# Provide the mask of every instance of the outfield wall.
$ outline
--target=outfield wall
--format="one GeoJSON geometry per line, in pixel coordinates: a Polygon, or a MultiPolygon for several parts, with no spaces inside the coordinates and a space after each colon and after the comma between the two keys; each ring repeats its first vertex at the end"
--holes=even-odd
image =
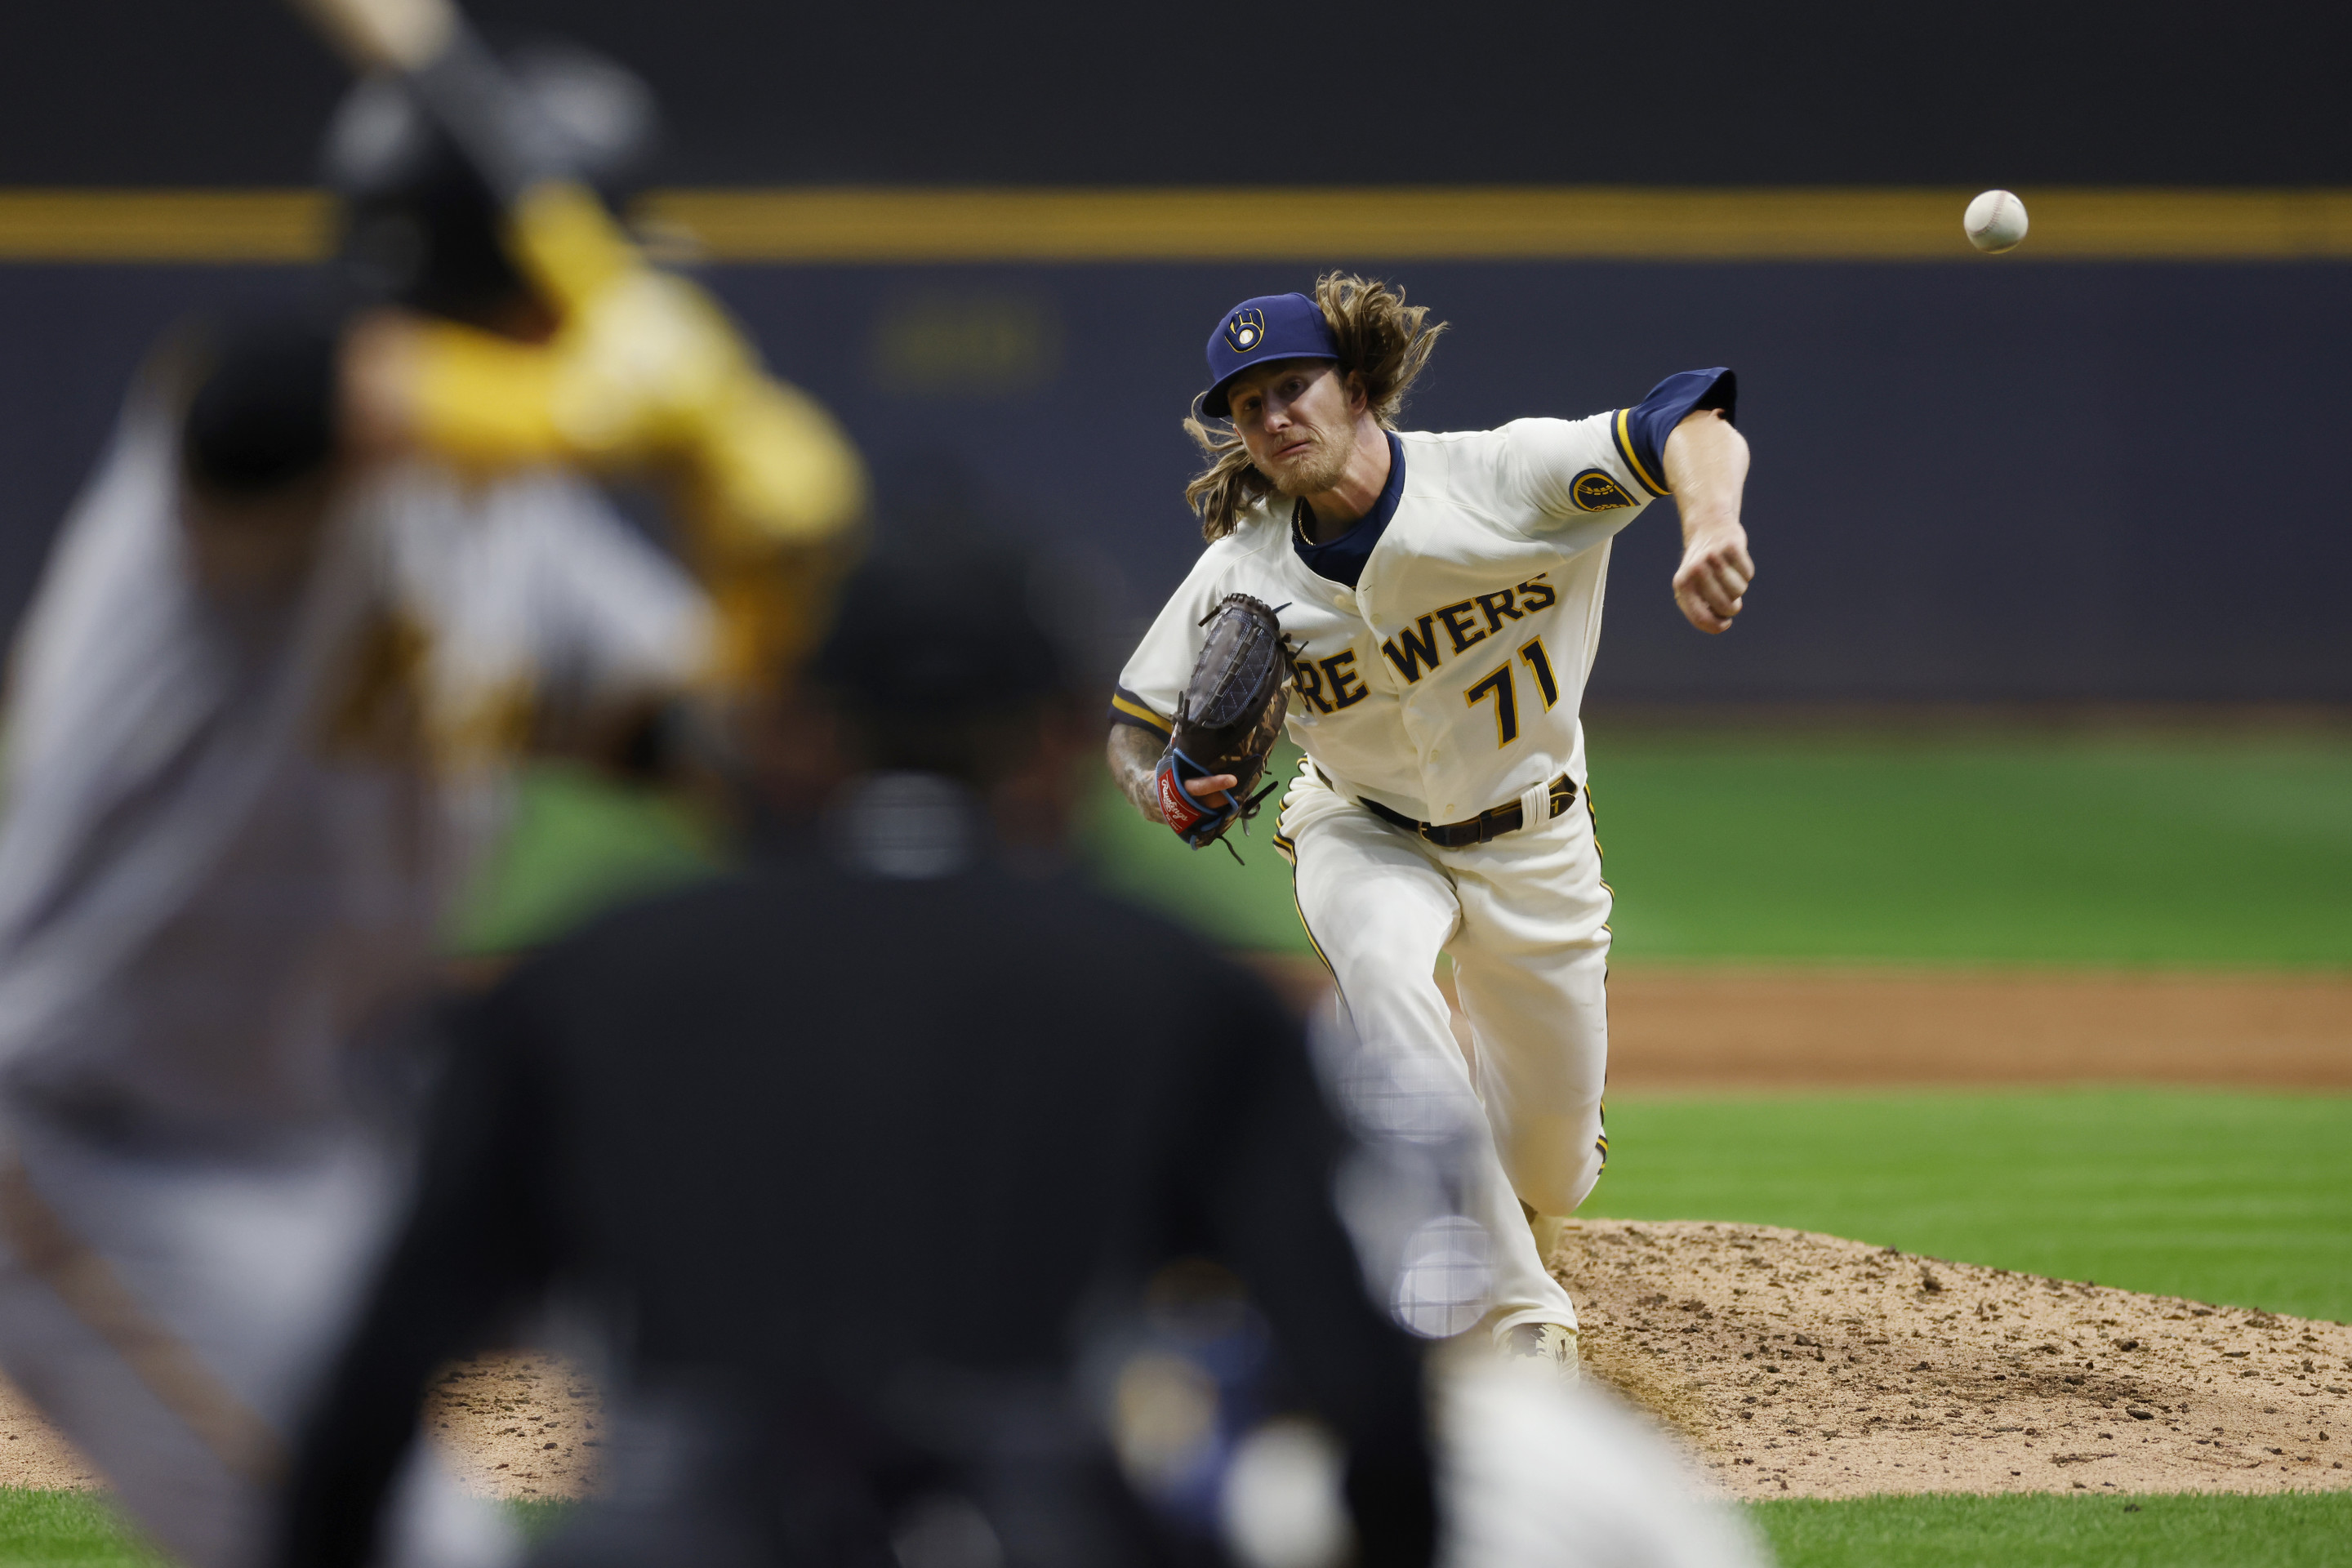
{"type": "MultiPolygon", "coordinates": [[[[2327,595],[2352,574],[2352,521],[2336,470],[2352,400],[2337,358],[2352,337],[2352,265],[2342,262],[1990,261],[1965,254],[1948,262],[1423,261],[1381,268],[1454,324],[1409,421],[1430,429],[1483,426],[1527,413],[1576,415],[1631,401],[1671,370],[1727,363],[1741,374],[1741,422],[1757,448],[1749,514],[1762,571],[1751,619],[1720,643],[1688,631],[1664,593],[1675,552],[1671,517],[1653,513],[1621,541],[1596,700],[2352,700],[2352,625],[2327,595]]],[[[1112,634],[1149,614],[1197,548],[1177,495],[1192,461],[1176,422],[1199,381],[1200,340],[1234,298],[1307,283],[1303,263],[730,266],[709,275],[784,371],[833,402],[877,464],[893,527],[969,512],[1053,539],[1081,560],[1112,634]]],[[[12,619],[28,595],[52,526],[99,450],[126,376],[175,317],[294,297],[317,286],[302,266],[0,266],[0,612],[12,619]]]]}

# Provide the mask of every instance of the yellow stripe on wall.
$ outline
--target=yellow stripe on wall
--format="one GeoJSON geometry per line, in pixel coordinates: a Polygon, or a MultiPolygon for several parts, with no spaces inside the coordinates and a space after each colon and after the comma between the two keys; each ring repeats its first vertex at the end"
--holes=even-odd
{"type": "MultiPolygon", "coordinates": [[[[1984,265],[1959,234],[1966,189],[1711,189],[1595,187],[1503,187],[1038,189],[824,187],[652,192],[636,216],[692,239],[705,256],[720,262],[826,264],[1024,262],[1533,260],[1735,261],[1951,261],[1984,265]]],[[[0,191],[0,260],[97,262],[289,262],[323,256],[331,232],[331,200],[311,191],[0,191]]],[[[2025,246],[2000,264],[2052,260],[2250,261],[2352,259],[2352,190],[2071,190],[2021,191],[2032,220],[2025,246]]]]}
{"type": "Polygon", "coordinates": [[[163,191],[19,190],[0,190],[0,260],[28,262],[127,262],[261,263],[310,261],[324,257],[331,242],[333,203],[324,193],[307,190],[163,191]]]}
{"type": "MultiPolygon", "coordinates": [[[[1969,191],[1862,189],[1699,190],[1607,187],[1430,188],[1361,189],[954,190],[798,189],[656,193],[644,211],[693,233],[719,260],[815,262],[1624,259],[1629,260],[1976,260],[1959,228],[1969,191]]],[[[2290,259],[2352,258],[2352,191],[2071,191],[2024,192],[2032,230],[2017,258],[2090,259],[2290,259]]]]}

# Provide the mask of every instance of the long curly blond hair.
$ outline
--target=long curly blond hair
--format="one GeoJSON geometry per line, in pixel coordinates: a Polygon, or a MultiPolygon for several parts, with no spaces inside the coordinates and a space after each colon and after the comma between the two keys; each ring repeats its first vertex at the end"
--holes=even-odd
{"type": "MultiPolygon", "coordinates": [[[[1373,416],[1383,428],[1393,429],[1410,388],[1426,365],[1445,324],[1428,322],[1429,308],[1407,306],[1402,288],[1334,271],[1318,279],[1313,295],[1337,341],[1339,374],[1359,378],[1373,416]]],[[[1271,492],[1272,482],[1252,464],[1241,437],[1229,427],[1206,423],[1196,414],[1188,414],[1182,426],[1209,461],[1186,487],[1185,501],[1202,519],[1203,539],[1212,542],[1232,532],[1242,511],[1271,492]]]]}

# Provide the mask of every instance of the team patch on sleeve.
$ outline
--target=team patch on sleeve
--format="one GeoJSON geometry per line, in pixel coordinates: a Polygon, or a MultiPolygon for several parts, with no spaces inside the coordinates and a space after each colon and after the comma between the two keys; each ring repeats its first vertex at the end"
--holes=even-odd
{"type": "Polygon", "coordinates": [[[1641,504],[1612,477],[1600,468],[1591,468],[1576,475],[1570,485],[1570,500],[1578,510],[1589,512],[1633,507],[1641,504]]]}

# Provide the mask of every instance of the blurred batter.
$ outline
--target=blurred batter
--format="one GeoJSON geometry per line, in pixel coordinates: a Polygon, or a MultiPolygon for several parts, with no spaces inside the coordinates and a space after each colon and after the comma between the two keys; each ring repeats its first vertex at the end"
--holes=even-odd
{"type": "MultiPolygon", "coordinates": [[[[0,1364],[104,1473],[122,1504],[174,1556],[204,1568],[257,1561],[284,1439],[341,1331],[399,1197],[418,1058],[411,1048],[441,921],[503,815],[509,763],[534,742],[613,741],[663,697],[709,679],[730,640],[709,596],[614,511],[572,462],[665,458],[653,438],[630,446],[628,395],[663,395],[661,359],[610,408],[597,452],[567,450],[560,420],[530,417],[531,386],[562,399],[598,302],[552,301],[510,261],[489,195],[399,87],[373,81],[349,101],[330,141],[330,171],[348,197],[345,309],[221,328],[161,356],[132,391],[110,448],[65,527],[14,655],[0,845],[0,1364]]],[[[689,553],[731,606],[756,614],[763,557],[738,542],[781,521],[798,537],[837,535],[862,504],[859,464],[822,412],[750,370],[762,410],[793,416],[804,511],[782,520],[730,513],[723,481],[703,482],[689,553]]],[[[573,57],[515,64],[583,174],[614,165],[642,132],[642,91],[614,69],[573,57]]],[[[415,1479],[404,1555],[415,1561],[476,1561],[500,1545],[446,1490],[415,1479]]],[[[679,284],[663,298],[723,350],[735,348],[722,319],[679,284]]]]}

